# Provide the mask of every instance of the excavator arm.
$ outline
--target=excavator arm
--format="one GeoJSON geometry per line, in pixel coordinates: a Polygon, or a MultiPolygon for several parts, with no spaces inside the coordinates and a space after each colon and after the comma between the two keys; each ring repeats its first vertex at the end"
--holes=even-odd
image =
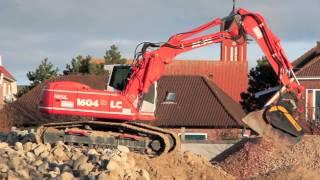
{"type": "Polygon", "coordinates": [[[303,136],[303,132],[301,127],[292,115],[297,109],[296,103],[300,100],[304,89],[297,80],[293,71],[292,66],[280,44],[280,41],[268,27],[263,17],[257,13],[253,13],[243,9],[239,9],[233,12],[228,16],[222,19],[216,19],[210,22],[188,32],[173,35],[167,42],[160,45],[151,43],[145,44],[135,66],[134,67],[130,79],[126,88],[122,93],[131,103],[141,100],[142,94],[146,93],[152,84],[159,79],[163,72],[165,64],[172,63],[173,59],[179,54],[216,43],[219,43],[226,39],[232,40],[238,43],[246,43],[247,35],[253,37],[264,53],[269,63],[279,78],[280,83],[285,87],[286,91],[290,96],[279,100],[277,105],[271,106],[266,109],[259,112],[259,118],[250,115],[244,119],[245,123],[254,130],[260,134],[265,134],[266,125],[265,121],[281,131],[295,137],[303,136]],[[196,37],[196,35],[216,26],[222,26],[221,31],[196,37]],[[149,46],[158,48],[151,51],[147,51],[149,46]]]}

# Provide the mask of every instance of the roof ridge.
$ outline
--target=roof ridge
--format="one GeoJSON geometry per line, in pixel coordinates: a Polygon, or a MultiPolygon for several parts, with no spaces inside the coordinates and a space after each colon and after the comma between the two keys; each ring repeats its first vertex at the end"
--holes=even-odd
{"type": "Polygon", "coordinates": [[[223,102],[220,98],[215,91],[216,90],[218,89],[220,92],[221,93],[223,93],[223,95],[229,98],[230,98],[230,100],[234,101],[235,104],[236,102],[222,90],[211,81],[205,77],[203,76],[201,76],[202,79],[205,83],[209,89],[214,95],[217,99],[219,103],[220,103],[222,107],[225,111],[232,119],[235,122],[240,125],[245,125],[241,122],[240,118],[238,121],[238,117],[237,117],[232,113],[231,113],[229,108],[228,105],[223,102]],[[240,123],[239,121],[240,119],[240,123]],[[212,87],[213,86],[215,87],[212,87]]]}

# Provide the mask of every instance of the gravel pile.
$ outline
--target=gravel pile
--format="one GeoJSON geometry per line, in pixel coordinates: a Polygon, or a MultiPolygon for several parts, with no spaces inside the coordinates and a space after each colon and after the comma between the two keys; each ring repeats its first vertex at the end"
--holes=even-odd
{"type": "Polygon", "coordinates": [[[115,149],[92,148],[84,147],[73,147],[65,145],[63,142],[58,141],[55,145],[51,146],[50,144],[37,144],[31,141],[34,139],[31,132],[23,137],[22,133],[18,134],[16,132],[6,135],[1,134],[0,151],[0,179],[57,179],[65,180],[77,178],[80,179],[105,179],[146,180],[150,179],[149,173],[144,169],[138,167],[135,163],[135,159],[127,156],[130,152],[128,148],[120,145],[115,149]]]}
{"type": "Polygon", "coordinates": [[[320,136],[316,135],[306,135],[300,142],[292,146],[287,146],[274,142],[269,141],[266,139],[259,139],[249,142],[241,149],[237,152],[229,156],[229,157],[219,164],[225,171],[233,175],[239,179],[311,179],[317,178],[320,173],[320,136]]]}
{"type": "Polygon", "coordinates": [[[69,146],[59,141],[54,145],[46,144],[39,144],[35,143],[35,135],[33,130],[26,131],[14,130],[7,134],[0,134],[0,179],[53,179],[62,180],[81,179],[98,180],[102,179],[123,180],[189,180],[208,179],[206,180],[234,179],[234,177],[228,174],[219,167],[212,165],[204,158],[189,152],[177,152],[171,153],[154,158],[132,152],[131,153],[127,147],[119,145],[116,149],[111,149],[69,146]]]}

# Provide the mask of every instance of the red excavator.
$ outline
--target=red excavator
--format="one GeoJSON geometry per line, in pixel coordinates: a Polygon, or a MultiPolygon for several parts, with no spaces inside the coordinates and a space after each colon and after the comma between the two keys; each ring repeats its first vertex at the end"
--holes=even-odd
{"type": "Polygon", "coordinates": [[[121,65],[107,66],[111,73],[106,90],[95,90],[83,84],[68,81],[48,83],[42,92],[39,109],[44,113],[69,115],[88,116],[96,118],[96,121],[82,122],[70,122],[45,124],[38,129],[37,141],[44,143],[53,143],[59,140],[69,144],[81,145],[114,147],[120,144],[128,146],[132,150],[154,155],[158,155],[175,150],[179,145],[179,138],[172,132],[152,126],[147,123],[155,119],[156,99],[156,82],[163,73],[165,64],[170,64],[177,55],[189,51],[216,43],[220,43],[224,40],[231,40],[237,44],[247,43],[247,35],[253,37],[261,48],[278,77],[285,90],[275,103],[260,111],[251,113],[243,119],[246,124],[260,135],[272,137],[275,131],[295,139],[303,136],[303,130],[293,115],[299,110],[297,103],[305,89],[299,83],[296,78],[291,65],[282,48],[279,40],[271,31],[260,14],[250,12],[244,9],[233,10],[227,17],[222,19],[218,18],[190,31],[173,35],[166,43],[155,43],[145,42],[140,44],[141,50],[135,54],[134,63],[130,65],[121,65]],[[202,35],[198,34],[217,26],[221,27],[219,32],[202,35]]]}

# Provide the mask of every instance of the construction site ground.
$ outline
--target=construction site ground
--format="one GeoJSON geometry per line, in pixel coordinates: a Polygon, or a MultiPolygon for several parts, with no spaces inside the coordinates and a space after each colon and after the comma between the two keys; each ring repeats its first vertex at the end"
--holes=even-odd
{"type": "Polygon", "coordinates": [[[29,179],[38,178],[61,178],[66,176],[77,177],[82,176],[86,178],[97,179],[111,178],[122,179],[143,179],[147,180],[151,179],[160,180],[164,179],[173,180],[187,180],[191,179],[195,180],[202,179],[208,180],[215,179],[284,179],[319,179],[320,167],[320,136],[316,135],[307,135],[298,143],[292,146],[284,145],[280,143],[261,138],[247,139],[241,141],[223,152],[223,159],[220,155],[210,161],[201,155],[197,155],[189,151],[177,151],[158,157],[153,158],[132,152],[124,151],[127,155],[120,152],[115,149],[86,149],[73,147],[69,147],[60,143],[52,146],[37,144],[28,139],[31,135],[17,136],[16,132],[5,135],[1,135],[0,152],[1,150],[0,177],[25,178],[29,179]],[[82,166],[77,166],[80,155],[84,161],[82,166]],[[94,154],[95,158],[91,158],[94,154]]]}

